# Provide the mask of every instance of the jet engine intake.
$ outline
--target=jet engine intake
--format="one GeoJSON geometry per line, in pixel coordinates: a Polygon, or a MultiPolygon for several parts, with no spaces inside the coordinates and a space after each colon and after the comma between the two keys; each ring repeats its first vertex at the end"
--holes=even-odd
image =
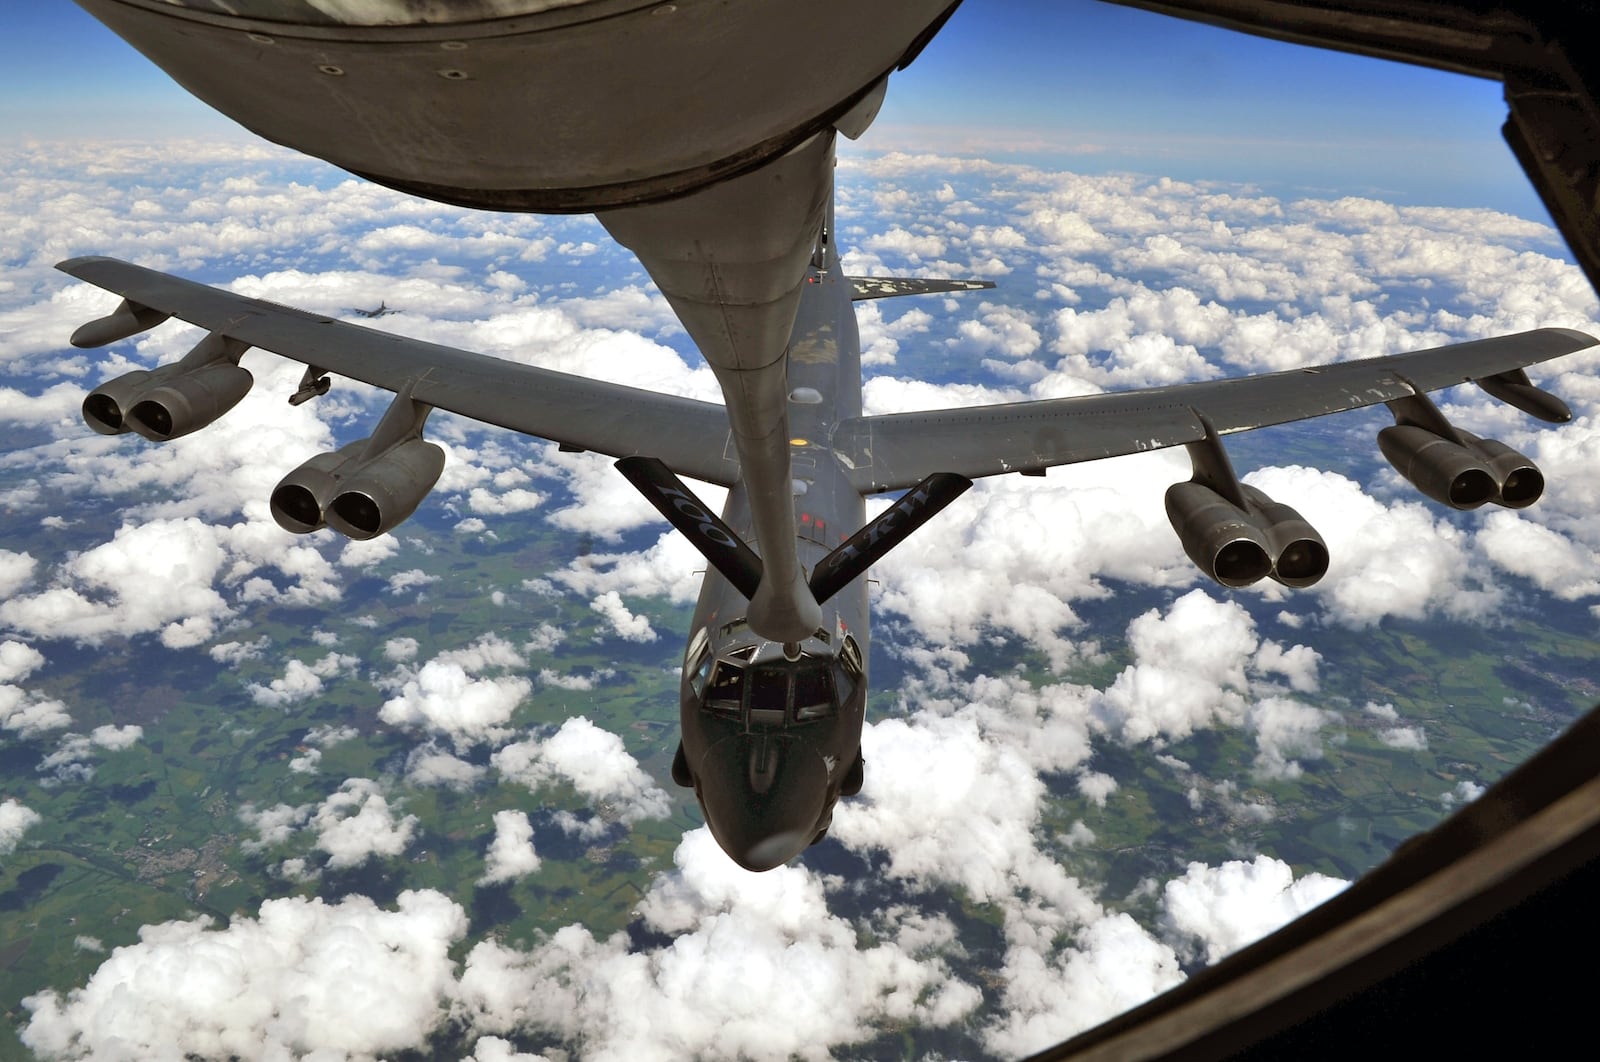
{"type": "Polygon", "coordinates": [[[1290,587],[1302,588],[1314,584],[1326,573],[1329,557],[1323,539],[1295,509],[1275,501],[1254,487],[1240,484],[1246,506],[1242,509],[1202,482],[1186,481],[1174,485],[1165,493],[1168,518],[1191,560],[1209,577],[1220,584],[1234,588],[1250,585],[1267,576],[1290,587]]]}
{"type": "Polygon", "coordinates": [[[152,441],[165,441],[189,434],[212,423],[242,400],[254,383],[249,371],[238,365],[226,362],[215,362],[195,370],[176,375],[166,384],[140,394],[139,399],[128,411],[127,420],[132,430],[152,441]]]}
{"type": "Polygon", "coordinates": [[[445,460],[443,448],[414,436],[377,455],[368,457],[371,439],[358,440],[335,451],[315,455],[282,479],[270,496],[270,511],[279,526],[295,534],[305,534],[327,526],[350,538],[363,541],[388,532],[412,515],[441,476],[445,460]]]}
{"type": "Polygon", "coordinates": [[[285,476],[272,491],[269,500],[271,514],[280,527],[295,534],[307,534],[327,526],[323,511],[339,491],[345,468],[359,459],[369,440],[362,439],[333,451],[316,454],[285,476]]]}
{"type": "Polygon", "coordinates": [[[315,455],[283,478],[270,496],[270,509],[276,522],[291,533],[305,534],[327,526],[352,539],[367,540],[389,531],[410,516],[441,477],[445,460],[444,449],[420,437],[432,406],[412,399],[410,385],[398,394],[371,437],[344,446],[337,451],[315,455]]]}
{"type": "Polygon", "coordinates": [[[204,428],[234,407],[249,391],[254,381],[249,371],[230,361],[218,360],[195,366],[186,364],[187,360],[153,370],[136,370],[100,385],[87,396],[81,409],[86,424],[100,434],[117,435],[131,430],[152,441],[168,441],[204,428]]]}
{"type": "Polygon", "coordinates": [[[1186,480],[1174,485],[1166,492],[1165,501],[1168,517],[1188,556],[1206,575],[1224,586],[1241,587],[1255,583],[1271,572],[1272,562],[1265,534],[1246,513],[1205,485],[1186,480]]]}
{"type": "Polygon", "coordinates": [[[1413,424],[1398,424],[1379,431],[1378,448],[1393,467],[1427,497],[1458,510],[1472,510],[1490,501],[1516,509],[1533,504],[1543,493],[1544,479],[1534,462],[1497,440],[1484,439],[1456,429],[1460,442],[1413,424]]]}
{"type": "Polygon", "coordinates": [[[445,452],[440,446],[417,437],[401,443],[355,471],[324,513],[328,525],[351,539],[366,540],[385,533],[412,515],[437,482],[444,468],[445,452]]]}

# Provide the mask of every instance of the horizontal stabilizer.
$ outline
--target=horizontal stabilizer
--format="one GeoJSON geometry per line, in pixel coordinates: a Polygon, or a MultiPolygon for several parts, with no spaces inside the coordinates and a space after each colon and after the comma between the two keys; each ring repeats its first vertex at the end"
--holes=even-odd
{"type": "Polygon", "coordinates": [[[972,486],[971,480],[951,473],[934,473],[924,479],[817,564],[808,583],[817,603],[824,602],[859,576],[951,502],[972,486]]]}
{"type": "Polygon", "coordinates": [[[900,296],[991,289],[996,286],[993,282],[978,280],[959,280],[935,278],[857,277],[846,277],[850,284],[852,301],[859,301],[900,296]]]}
{"type": "Polygon", "coordinates": [[[760,559],[723,521],[700,501],[663,462],[655,458],[632,456],[616,461],[615,466],[662,514],[668,521],[688,539],[732,586],[747,598],[753,598],[761,581],[763,569],[760,559]]]}

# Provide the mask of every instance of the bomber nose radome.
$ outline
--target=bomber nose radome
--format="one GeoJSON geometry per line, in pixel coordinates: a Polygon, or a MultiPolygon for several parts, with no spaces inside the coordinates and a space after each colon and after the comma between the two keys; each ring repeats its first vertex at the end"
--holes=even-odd
{"type": "Polygon", "coordinates": [[[784,864],[804,850],[816,834],[827,798],[828,772],[820,755],[806,742],[780,732],[765,734],[757,732],[732,735],[709,748],[699,769],[700,797],[707,823],[720,846],[737,864],[751,871],[765,871],[784,864]]]}

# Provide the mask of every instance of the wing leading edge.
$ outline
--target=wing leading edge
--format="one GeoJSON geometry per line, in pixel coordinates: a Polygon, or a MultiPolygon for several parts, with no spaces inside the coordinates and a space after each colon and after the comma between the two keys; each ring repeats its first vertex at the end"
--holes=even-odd
{"type": "Polygon", "coordinates": [[[128,321],[175,317],[248,346],[261,348],[332,374],[359,380],[398,394],[407,391],[415,401],[508,429],[554,441],[569,449],[591,450],[617,458],[639,455],[653,456],[683,475],[729,487],[739,472],[728,446],[728,422],[723,405],[675,397],[540,368],[400,336],[225,291],[104,256],[71,258],[56,265],[61,271],[115,293],[134,305],[128,321]]]}
{"type": "Polygon", "coordinates": [[[1217,434],[1227,434],[1389,402],[1400,402],[1424,393],[1475,380],[1492,393],[1546,419],[1565,420],[1564,410],[1534,409],[1506,395],[1517,383],[1490,379],[1595,345],[1596,339],[1571,329],[1548,328],[1403,354],[1246,377],[1068,398],[861,417],[843,421],[833,433],[833,448],[851,467],[852,484],[864,493],[907,489],[932,472],[949,472],[972,478],[1013,472],[1038,473],[1049,467],[1201,442],[1208,438],[1207,421],[1217,434]]]}

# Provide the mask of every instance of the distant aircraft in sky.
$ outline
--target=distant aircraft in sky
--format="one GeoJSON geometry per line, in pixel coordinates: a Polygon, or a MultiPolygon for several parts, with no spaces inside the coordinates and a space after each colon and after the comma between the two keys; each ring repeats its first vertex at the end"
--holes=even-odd
{"type": "Polygon", "coordinates": [[[441,474],[445,453],[423,435],[434,408],[605,455],[709,561],[680,673],[682,738],[671,773],[695,791],[713,836],[738,864],[757,871],[782,865],[826,834],[837,799],[862,787],[861,735],[868,680],[867,569],[979,478],[1184,445],[1194,474],[1167,492],[1166,511],[1187,553],[1210,578],[1233,588],[1268,578],[1302,588],[1327,571],[1327,547],[1300,514],[1237,479],[1220,440],[1229,433],[1383,403],[1396,419],[1377,439],[1384,456],[1424,494],[1456,509],[1533,504],[1544,478],[1527,457],[1451,425],[1426,394],[1466,381],[1546,422],[1571,418],[1563,402],[1533,386],[1523,368],[1594,344],[1580,331],[1545,329],[1394,356],[1236,379],[1065,399],[875,416],[864,415],[855,300],[984,286],[981,282],[843,276],[832,221],[835,135],[860,136],[875,115],[891,71],[910,62],[955,8],[946,0],[885,4],[864,20],[851,0],[755,0],[739,5],[491,0],[427,6],[428,19],[387,25],[382,14],[418,5],[303,6],[282,0],[142,6],[115,0],[78,0],[200,97],[260,133],[402,190],[471,207],[527,211],[590,211],[641,260],[718,377],[725,403],[704,403],[515,364],[255,300],[105,257],[71,258],[61,270],[123,296],[113,313],[78,328],[71,342],[87,348],[121,340],[176,316],[209,332],[180,362],[106,381],[84,400],[84,418],[96,431],[166,441],[205,427],[237,403],[253,383],[239,358],[255,346],[308,365],[293,403],[327,392],[331,374],[362,380],[397,396],[370,436],[293,469],[271,494],[273,518],[297,534],[328,527],[358,540],[386,533],[414,512],[441,474]],[[697,499],[680,475],[729,488],[720,517],[697,499]],[[869,523],[865,496],[905,492],[869,523]]]}
{"type": "Polygon", "coordinates": [[[399,312],[395,309],[387,307],[385,299],[377,307],[369,309],[356,307],[347,309],[348,312],[364,318],[373,319],[399,312]]]}

